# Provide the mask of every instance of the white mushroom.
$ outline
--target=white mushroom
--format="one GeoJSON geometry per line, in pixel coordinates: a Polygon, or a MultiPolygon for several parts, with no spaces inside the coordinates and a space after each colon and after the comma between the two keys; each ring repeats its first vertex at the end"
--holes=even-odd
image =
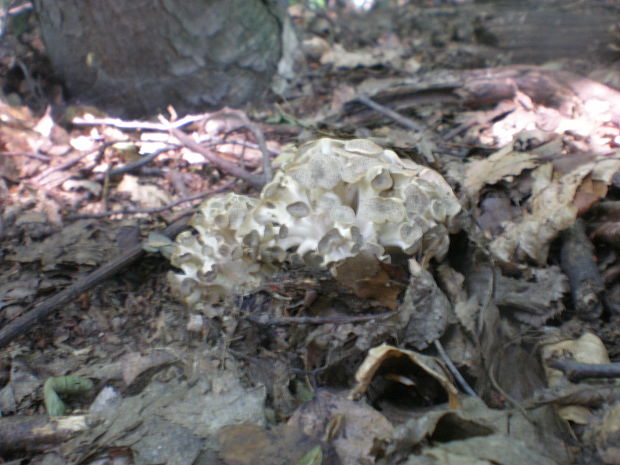
{"type": "Polygon", "coordinates": [[[392,150],[385,150],[370,140],[360,139],[345,141],[330,139],[321,139],[301,146],[296,155],[287,159],[272,181],[264,187],[258,199],[231,194],[211,198],[205,201],[192,221],[196,233],[186,232],[177,237],[170,262],[182,272],[169,275],[173,289],[191,307],[209,306],[232,293],[246,291],[260,285],[261,281],[286,260],[313,266],[328,267],[334,263],[361,253],[372,254],[383,260],[390,260],[385,248],[398,249],[407,254],[421,253],[442,258],[449,245],[448,231],[452,231],[460,206],[450,187],[437,172],[408,160],[401,160],[392,150]]]}

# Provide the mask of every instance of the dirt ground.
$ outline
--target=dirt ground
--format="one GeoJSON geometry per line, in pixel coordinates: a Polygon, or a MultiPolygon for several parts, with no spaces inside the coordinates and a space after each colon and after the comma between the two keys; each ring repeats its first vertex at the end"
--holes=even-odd
{"type": "MultiPolygon", "coordinates": [[[[617,383],[620,348],[620,104],[618,6],[613,2],[393,2],[365,12],[349,7],[307,8],[299,4],[290,7],[306,62],[292,88],[265,107],[237,109],[177,117],[173,111],[152,120],[124,121],[66,99],[47,62],[35,20],[26,8],[12,12],[21,25],[5,32],[0,60],[0,404],[0,463],[59,464],[411,464],[620,463],[620,407],[617,383]],[[320,237],[315,237],[314,262],[296,251],[303,239],[269,257],[241,241],[239,254],[210,247],[207,237],[233,230],[233,209],[211,218],[205,205],[233,191],[246,203],[262,194],[265,160],[289,183],[302,163],[320,165],[323,147],[343,166],[374,156],[399,157],[381,167],[391,181],[373,201],[399,196],[398,179],[429,195],[407,205],[407,219],[425,218],[418,241],[407,249],[387,240],[391,219],[376,220],[370,232],[341,260],[328,260],[320,237]],[[174,240],[181,231],[196,248],[182,250],[174,240]],[[218,255],[219,263],[187,277],[209,260],[201,255],[218,255]],[[232,264],[241,263],[224,285],[219,280],[232,264]]],[[[327,168],[298,189],[310,196],[330,173],[327,168]]],[[[363,181],[341,178],[342,190],[360,189],[363,181]]],[[[291,237],[281,230],[274,243],[291,237]]]]}

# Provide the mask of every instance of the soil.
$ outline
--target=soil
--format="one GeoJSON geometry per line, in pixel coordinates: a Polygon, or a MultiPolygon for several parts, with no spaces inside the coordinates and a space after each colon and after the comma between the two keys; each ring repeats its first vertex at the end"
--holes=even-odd
{"type": "Polygon", "coordinates": [[[613,2],[436,2],[381,2],[366,13],[336,1],[314,11],[298,3],[290,7],[306,60],[295,83],[267,106],[156,120],[123,121],[71,100],[51,71],[32,11],[13,6],[0,57],[0,326],[0,463],[167,463],[190,464],[447,463],[457,455],[483,463],[617,463],[617,365],[620,349],[620,133],[617,24],[620,11],[613,2]],[[171,289],[168,274],[178,272],[165,256],[176,236],[165,229],[174,224],[183,229],[202,201],[226,191],[257,197],[264,158],[284,157],[296,145],[322,137],[371,139],[404,158],[435,170],[449,183],[462,206],[458,227],[450,231],[450,249],[442,257],[430,243],[413,257],[388,249],[391,262],[363,262],[373,273],[334,272],[285,261],[257,288],[232,294],[219,303],[189,308],[171,289]],[[571,382],[576,373],[551,370],[547,361],[558,358],[605,366],[602,376],[571,382]],[[63,417],[49,417],[49,379],[65,403],[63,417]],[[83,421],[77,434],[57,418],[83,421]],[[67,375],[93,381],[87,389],[72,388],[80,383],[67,375]],[[183,140],[184,133],[203,144],[200,151],[183,140]],[[255,178],[231,174],[230,164],[255,178]],[[54,432],[41,434],[41,424],[54,432]]]}

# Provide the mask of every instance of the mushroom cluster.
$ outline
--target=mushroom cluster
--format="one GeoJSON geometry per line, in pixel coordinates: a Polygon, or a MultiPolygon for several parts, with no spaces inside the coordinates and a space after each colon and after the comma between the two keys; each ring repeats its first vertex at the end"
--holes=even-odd
{"type": "Polygon", "coordinates": [[[171,286],[188,306],[198,309],[210,306],[227,295],[248,291],[259,286],[263,278],[275,272],[284,261],[325,268],[336,262],[364,253],[370,253],[387,262],[393,250],[412,255],[423,251],[441,259],[449,249],[448,233],[453,231],[460,206],[450,187],[437,172],[408,160],[400,159],[393,151],[384,149],[370,140],[358,139],[344,141],[325,138],[304,144],[276,173],[273,180],[263,188],[259,198],[228,194],[206,200],[191,222],[195,231],[186,231],[178,236],[171,257],[171,263],[183,272],[170,274],[171,286]]]}

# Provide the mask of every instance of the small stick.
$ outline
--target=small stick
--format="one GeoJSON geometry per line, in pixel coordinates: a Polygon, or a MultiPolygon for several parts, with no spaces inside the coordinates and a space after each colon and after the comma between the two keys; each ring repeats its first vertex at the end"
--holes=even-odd
{"type": "Polygon", "coordinates": [[[51,167],[42,172],[36,176],[32,181],[37,184],[42,184],[46,181],[43,180],[50,175],[56,172],[65,170],[76,164],[86,157],[105,148],[105,146],[101,146],[96,149],[82,152],[63,163],[59,165],[51,167]]]}
{"type": "Polygon", "coordinates": [[[255,187],[260,188],[265,184],[263,177],[251,173],[235,164],[222,159],[214,155],[204,148],[198,143],[179,129],[171,128],[170,131],[180,142],[193,151],[202,155],[209,161],[230,174],[246,181],[255,187]]]}
{"type": "Polygon", "coordinates": [[[392,316],[396,313],[392,311],[382,313],[366,315],[350,316],[309,317],[286,317],[256,316],[251,314],[246,317],[249,321],[260,324],[265,325],[283,326],[301,324],[314,324],[318,325],[325,324],[344,324],[358,322],[364,322],[379,319],[385,319],[392,316]]]}
{"type": "Polygon", "coordinates": [[[390,118],[404,127],[416,131],[424,131],[425,129],[422,125],[409,118],[408,118],[389,108],[378,103],[364,95],[361,95],[356,98],[360,102],[374,110],[390,118]]]}
{"type": "Polygon", "coordinates": [[[588,378],[616,378],[620,377],[620,363],[598,364],[593,364],[583,363],[567,359],[552,359],[546,363],[551,367],[560,370],[567,376],[570,381],[575,382],[588,378]]]}
{"type": "Polygon", "coordinates": [[[266,141],[263,133],[257,124],[250,120],[246,114],[246,113],[240,110],[239,110],[226,107],[221,110],[208,116],[205,121],[212,119],[222,119],[231,117],[237,119],[241,124],[241,126],[246,127],[253,135],[262,154],[264,177],[264,184],[268,183],[273,178],[273,171],[271,165],[271,153],[266,144],[266,141]]]}
{"type": "MultiPolygon", "coordinates": [[[[165,152],[170,151],[179,147],[171,145],[158,149],[151,153],[147,155],[143,155],[138,159],[108,171],[107,175],[111,176],[115,176],[133,171],[153,161],[156,157],[165,152]]],[[[95,178],[97,180],[101,179],[105,175],[101,175],[95,178]]]]}
{"type": "Polygon", "coordinates": [[[225,115],[235,115],[254,136],[262,154],[263,162],[263,168],[265,180],[264,182],[267,183],[273,178],[273,171],[271,165],[270,151],[267,147],[264,135],[256,123],[252,122],[245,113],[239,110],[228,109],[223,110],[225,115]]]}
{"type": "Polygon", "coordinates": [[[593,408],[597,408],[605,404],[612,405],[620,400],[620,393],[616,385],[590,385],[586,384],[583,388],[578,385],[570,385],[553,388],[544,388],[536,392],[534,396],[529,402],[527,408],[535,408],[542,405],[548,404],[552,404],[560,406],[575,405],[583,406],[593,408]]]}
{"type": "Polygon", "coordinates": [[[470,386],[460,373],[448,356],[439,340],[435,340],[434,344],[437,350],[450,372],[454,377],[464,391],[469,395],[474,397],[478,397],[474,390],[470,386]]]}
{"type": "Polygon", "coordinates": [[[206,115],[203,114],[199,115],[188,115],[178,120],[165,123],[158,123],[143,121],[127,121],[115,118],[90,118],[76,117],[72,119],[71,123],[77,125],[97,125],[112,126],[121,129],[140,130],[169,131],[171,127],[174,128],[180,128],[194,122],[204,120],[206,115]]]}

